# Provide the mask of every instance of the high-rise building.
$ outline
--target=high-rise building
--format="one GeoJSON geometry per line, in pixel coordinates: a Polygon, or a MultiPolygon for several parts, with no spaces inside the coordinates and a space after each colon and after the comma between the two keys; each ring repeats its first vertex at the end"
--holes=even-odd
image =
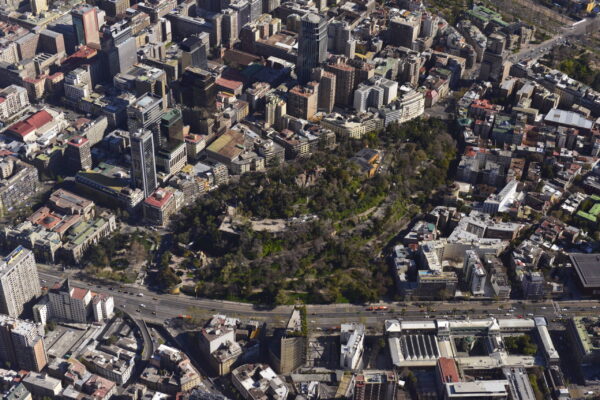
{"type": "Polygon", "coordinates": [[[97,9],[89,4],[82,4],[71,10],[72,19],[75,30],[77,44],[80,45],[84,44],[92,47],[99,48],[100,44],[99,26],[98,22],[97,9]]]}
{"type": "Polygon", "coordinates": [[[132,183],[134,187],[143,190],[145,198],[151,195],[157,187],[157,182],[155,160],[155,150],[152,132],[141,129],[131,134],[131,151],[132,173],[132,183]]]}
{"type": "Polygon", "coordinates": [[[209,33],[203,32],[195,36],[191,36],[187,38],[179,45],[182,52],[181,59],[181,67],[183,71],[188,67],[196,67],[204,69],[207,69],[207,50],[209,46],[209,33]]]}
{"type": "Polygon", "coordinates": [[[313,81],[308,83],[305,87],[299,85],[293,88],[288,92],[287,107],[288,114],[298,118],[309,119],[317,112],[318,98],[318,92],[319,84],[313,81]]]}
{"type": "Polygon", "coordinates": [[[102,49],[105,55],[107,70],[111,78],[119,73],[123,73],[129,70],[137,61],[137,50],[136,41],[132,33],[131,27],[127,26],[123,23],[116,23],[110,26],[106,26],[103,31],[102,49]]]}
{"type": "Polygon", "coordinates": [[[318,109],[329,113],[333,110],[335,99],[336,75],[321,68],[313,69],[312,80],[319,82],[318,101],[318,109]]]}
{"type": "Polygon", "coordinates": [[[255,21],[261,14],[262,16],[263,8],[262,0],[249,0],[250,6],[250,18],[251,22],[255,21]]]}
{"type": "Polygon", "coordinates": [[[14,85],[9,86],[0,90],[0,121],[6,124],[29,110],[30,103],[26,89],[20,86],[14,85]]]}
{"type": "Polygon", "coordinates": [[[306,362],[307,354],[307,339],[306,335],[302,330],[301,315],[298,309],[294,309],[287,324],[286,328],[280,328],[275,331],[268,348],[268,354],[270,362],[276,372],[280,374],[287,374],[298,368],[306,362]]]}
{"type": "Polygon", "coordinates": [[[139,130],[148,130],[152,132],[156,146],[159,147],[162,140],[160,137],[160,120],[163,113],[162,103],[162,99],[154,94],[147,93],[136,99],[136,101],[127,108],[127,123],[129,132],[135,132],[139,130]]]}
{"type": "Polygon", "coordinates": [[[207,71],[200,68],[193,67],[189,67],[182,73],[181,84],[181,103],[189,107],[208,107],[214,105],[214,101],[216,94],[215,77],[207,71]]]}
{"type": "Polygon", "coordinates": [[[355,68],[345,63],[337,63],[333,64],[329,64],[325,69],[335,75],[335,103],[344,106],[349,106],[353,104],[353,97],[355,73],[355,68]]]}
{"type": "Polygon", "coordinates": [[[33,252],[21,246],[19,246],[7,256],[0,260],[0,313],[8,315],[12,317],[18,317],[24,310],[25,304],[39,296],[41,292],[39,277],[33,252]]]}
{"type": "Polygon", "coordinates": [[[395,17],[390,20],[390,27],[388,32],[390,41],[393,45],[407,47],[405,48],[413,49],[414,44],[419,35],[421,24],[421,17],[419,13],[413,14],[412,13],[405,17],[395,17]]]}
{"type": "Polygon", "coordinates": [[[173,108],[164,113],[161,118],[160,128],[161,132],[161,137],[166,139],[170,142],[178,142],[182,143],[184,140],[184,134],[183,129],[184,127],[181,110],[177,108],[173,108]]]}
{"type": "Polygon", "coordinates": [[[67,147],[65,151],[65,156],[67,164],[70,170],[76,172],[83,170],[88,170],[92,168],[91,143],[87,138],[80,136],[75,136],[67,143],[67,147]]]}
{"type": "Polygon", "coordinates": [[[218,13],[221,11],[221,0],[197,0],[197,7],[207,11],[218,13]]]}
{"type": "Polygon", "coordinates": [[[48,4],[47,0],[30,0],[30,6],[31,10],[34,15],[38,15],[43,12],[48,10],[48,4]]]}
{"type": "Polygon", "coordinates": [[[322,16],[312,13],[308,13],[302,17],[300,30],[298,38],[298,56],[296,66],[296,73],[299,81],[302,85],[309,81],[311,75],[312,69],[317,67],[325,61],[327,57],[327,20],[322,16]]]}
{"type": "Polygon", "coordinates": [[[47,365],[47,356],[43,338],[44,329],[42,325],[18,319],[5,315],[0,315],[0,360],[10,363],[11,369],[21,369],[39,372],[47,365]]]}
{"type": "Polygon", "coordinates": [[[238,26],[238,15],[236,11],[230,8],[228,8],[222,11],[222,43],[224,47],[231,48],[237,40],[239,31],[238,26]]]}
{"type": "Polygon", "coordinates": [[[353,400],[387,400],[396,399],[396,394],[398,386],[398,378],[395,372],[391,371],[378,371],[364,371],[356,375],[354,381],[353,400]]]}
{"type": "Polygon", "coordinates": [[[57,282],[48,292],[49,318],[55,319],[61,321],[84,323],[92,321],[99,322],[112,318],[114,307],[114,300],[112,296],[92,292],[88,289],[71,286],[68,279],[61,282],[57,282]]]}
{"type": "Polygon", "coordinates": [[[235,0],[230,3],[228,7],[233,10],[237,12],[238,31],[238,35],[245,24],[250,23],[251,12],[250,5],[247,0],[235,0]]]}

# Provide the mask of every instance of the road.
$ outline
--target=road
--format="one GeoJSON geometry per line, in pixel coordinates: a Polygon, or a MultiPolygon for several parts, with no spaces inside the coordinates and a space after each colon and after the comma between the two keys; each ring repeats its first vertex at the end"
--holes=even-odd
{"type": "Polygon", "coordinates": [[[587,18],[566,27],[563,27],[557,35],[541,43],[534,45],[527,45],[520,50],[519,52],[509,56],[508,60],[514,63],[517,63],[524,60],[538,58],[547,53],[550,49],[559,44],[564,42],[572,37],[589,33],[599,22],[596,18],[587,18]]]}
{"type": "MultiPolygon", "coordinates": [[[[506,300],[497,302],[485,301],[439,302],[429,304],[429,309],[416,303],[396,302],[382,303],[389,308],[385,311],[368,311],[366,306],[349,304],[307,305],[310,326],[317,328],[325,328],[339,325],[344,322],[357,321],[363,323],[373,332],[381,331],[384,320],[393,318],[416,319],[447,317],[448,318],[465,316],[470,318],[494,316],[496,317],[541,316],[551,320],[561,317],[596,315],[600,307],[600,301],[592,300],[552,301],[529,302],[525,301],[506,300]]],[[[136,318],[151,322],[162,323],[181,314],[193,313],[198,316],[207,318],[213,314],[220,313],[235,317],[256,319],[274,326],[282,326],[289,316],[292,306],[280,306],[270,309],[261,309],[250,304],[169,294],[156,294],[145,288],[120,288],[116,285],[104,286],[91,284],[71,278],[72,284],[113,295],[117,307],[124,309],[136,318]]],[[[46,285],[63,278],[64,273],[57,271],[39,270],[42,285],[46,285]]]]}

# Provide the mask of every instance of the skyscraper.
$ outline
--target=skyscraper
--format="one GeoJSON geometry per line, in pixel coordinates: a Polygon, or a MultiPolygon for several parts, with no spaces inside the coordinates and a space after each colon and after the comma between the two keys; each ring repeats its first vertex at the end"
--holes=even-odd
{"type": "Polygon", "coordinates": [[[24,310],[24,305],[41,294],[41,290],[39,278],[33,252],[21,246],[19,246],[7,256],[0,260],[0,313],[8,315],[12,317],[18,317],[24,310]]]}
{"type": "Polygon", "coordinates": [[[44,331],[41,325],[4,315],[0,315],[0,360],[10,363],[11,368],[16,369],[21,369],[39,372],[47,365],[47,356],[42,334],[44,331]]]}
{"type": "Polygon", "coordinates": [[[214,105],[214,101],[216,94],[215,77],[209,72],[200,68],[192,67],[187,67],[182,75],[180,89],[181,99],[181,103],[189,107],[210,107],[214,105]]]}
{"type": "Polygon", "coordinates": [[[67,147],[65,150],[65,157],[68,168],[72,171],[77,172],[81,170],[89,170],[92,166],[91,143],[87,138],[80,136],[75,136],[67,143],[67,147]]]}
{"type": "Polygon", "coordinates": [[[327,22],[325,18],[313,13],[308,13],[302,17],[298,43],[298,55],[296,67],[296,72],[298,80],[301,84],[307,83],[310,79],[312,69],[318,66],[326,60],[327,56],[327,22]]]}
{"type": "Polygon", "coordinates": [[[157,147],[159,147],[162,140],[160,136],[160,120],[163,113],[162,103],[162,99],[154,94],[146,93],[140,97],[132,104],[127,107],[127,123],[129,132],[135,132],[139,130],[150,130],[154,136],[154,141],[157,147]]]}
{"type": "Polygon", "coordinates": [[[183,131],[184,127],[183,123],[181,110],[177,108],[173,108],[164,113],[161,119],[160,130],[161,128],[161,137],[167,138],[169,142],[184,142],[183,131]]]}
{"type": "Polygon", "coordinates": [[[79,45],[83,44],[97,48],[99,48],[100,44],[99,28],[96,8],[88,4],[83,4],[78,6],[71,11],[72,19],[75,29],[77,44],[79,45]]]}
{"type": "Polygon", "coordinates": [[[196,36],[192,36],[185,39],[180,45],[180,49],[182,50],[181,65],[182,70],[188,67],[196,67],[204,69],[208,69],[207,60],[207,49],[209,46],[209,35],[205,31],[196,36]]]}
{"type": "Polygon", "coordinates": [[[117,23],[110,26],[105,27],[103,31],[102,49],[104,53],[108,72],[111,78],[117,74],[127,72],[137,61],[137,48],[135,39],[132,34],[132,29],[123,23],[117,23]]]}
{"type": "Polygon", "coordinates": [[[146,198],[153,193],[157,186],[155,159],[153,135],[150,131],[141,129],[131,134],[131,151],[132,173],[132,183],[134,187],[143,190],[146,198]]]}

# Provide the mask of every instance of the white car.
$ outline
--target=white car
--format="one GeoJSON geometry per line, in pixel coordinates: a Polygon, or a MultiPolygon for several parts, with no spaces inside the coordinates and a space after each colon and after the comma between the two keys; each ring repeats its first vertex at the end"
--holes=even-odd
{"type": "Polygon", "coordinates": [[[140,297],[144,297],[144,294],[142,293],[138,293],[138,295],[136,296],[140,297]]]}

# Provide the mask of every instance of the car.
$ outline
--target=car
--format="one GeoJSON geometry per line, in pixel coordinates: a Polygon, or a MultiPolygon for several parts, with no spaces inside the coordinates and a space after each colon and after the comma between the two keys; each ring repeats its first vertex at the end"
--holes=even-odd
{"type": "Polygon", "coordinates": [[[156,312],[154,311],[153,310],[152,315],[156,315],[156,312]]]}
{"type": "Polygon", "coordinates": [[[597,306],[592,306],[592,309],[597,309],[597,306]]]}
{"type": "Polygon", "coordinates": [[[155,297],[151,298],[154,300],[159,300],[155,297]]]}
{"type": "Polygon", "coordinates": [[[138,293],[137,296],[140,297],[144,297],[144,294],[142,293],[138,293]]]}
{"type": "Polygon", "coordinates": [[[548,308],[544,306],[540,308],[543,310],[546,310],[548,308]]]}
{"type": "Polygon", "coordinates": [[[139,313],[141,311],[139,309],[135,309],[137,310],[135,311],[139,313]]]}
{"type": "Polygon", "coordinates": [[[506,313],[505,316],[512,316],[512,314],[510,313],[506,313]]]}
{"type": "Polygon", "coordinates": [[[528,313],[527,315],[528,317],[532,317],[535,315],[532,313],[528,313]]]}
{"type": "Polygon", "coordinates": [[[145,308],[146,307],[145,304],[140,304],[140,307],[145,308]]]}

